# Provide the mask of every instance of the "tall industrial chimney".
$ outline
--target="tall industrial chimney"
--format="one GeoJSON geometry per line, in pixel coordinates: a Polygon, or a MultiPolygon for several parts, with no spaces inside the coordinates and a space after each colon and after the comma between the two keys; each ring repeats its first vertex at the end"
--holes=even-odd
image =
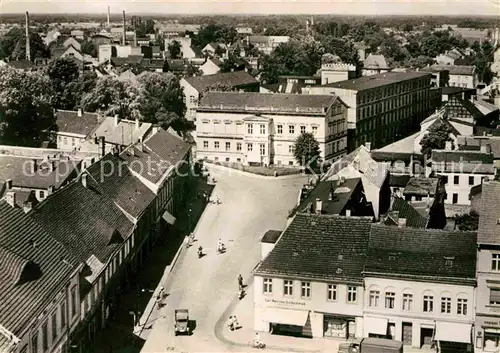
{"type": "Polygon", "coordinates": [[[30,61],[31,59],[30,50],[30,46],[29,27],[29,14],[30,13],[26,12],[26,27],[25,31],[26,41],[26,60],[30,61]]]}
{"type": "Polygon", "coordinates": [[[123,40],[123,45],[126,45],[126,18],[125,11],[123,11],[123,35],[122,42],[123,40]]]}
{"type": "Polygon", "coordinates": [[[110,25],[110,6],[108,5],[107,20],[107,26],[109,29],[110,25]]]}

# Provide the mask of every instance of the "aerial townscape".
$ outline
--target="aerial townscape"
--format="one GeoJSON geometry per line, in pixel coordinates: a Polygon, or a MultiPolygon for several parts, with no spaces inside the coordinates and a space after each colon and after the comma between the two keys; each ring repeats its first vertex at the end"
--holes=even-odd
{"type": "Polygon", "coordinates": [[[317,352],[350,353],[471,353],[500,352],[500,16],[448,16],[442,15],[360,16],[336,14],[266,15],[182,15],[126,13],[116,1],[98,14],[42,14],[23,10],[15,14],[0,13],[0,353],[317,352]]]}

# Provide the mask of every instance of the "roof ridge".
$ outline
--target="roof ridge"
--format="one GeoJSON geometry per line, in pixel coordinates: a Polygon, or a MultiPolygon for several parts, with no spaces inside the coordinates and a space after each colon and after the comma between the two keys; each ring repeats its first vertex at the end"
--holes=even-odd
{"type": "MultiPolygon", "coordinates": [[[[477,234],[477,231],[456,231],[454,230],[452,231],[444,229],[422,228],[417,228],[401,227],[397,229],[400,229],[404,231],[407,230],[414,232],[417,231],[429,233],[440,233],[457,234],[466,235],[477,234]]],[[[373,222],[372,227],[377,228],[385,228],[394,229],[394,227],[378,223],[374,223],[373,222]]],[[[412,205],[408,203],[408,205],[412,206],[413,207],[412,205]]]]}

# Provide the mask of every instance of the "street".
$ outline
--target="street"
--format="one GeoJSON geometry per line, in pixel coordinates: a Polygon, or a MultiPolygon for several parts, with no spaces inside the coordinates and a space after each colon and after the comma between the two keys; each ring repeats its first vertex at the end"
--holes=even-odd
{"type": "MultiPolygon", "coordinates": [[[[260,239],[268,229],[284,229],[288,212],[296,203],[299,189],[307,181],[306,177],[298,176],[287,179],[264,179],[240,174],[233,171],[222,171],[213,169],[211,173],[217,181],[212,197],[220,197],[221,205],[210,204],[206,209],[198,224],[195,233],[196,243],[181,255],[171,275],[170,285],[165,288],[168,295],[158,317],[154,322],[143,348],[142,353],[171,351],[184,352],[216,352],[236,350],[241,351],[241,347],[233,347],[218,340],[215,333],[216,325],[226,310],[235,299],[238,291],[237,277],[241,272],[245,284],[251,280],[251,272],[260,259],[260,239]],[[194,328],[192,336],[174,336],[174,309],[189,309],[190,319],[194,328]],[[226,253],[217,255],[216,250],[219,237],[227,248],[226,253]],[[202,246],[205,256],[199,259],[197,253],[198,246],[202,246]]],[[[239,317],[239,322],[250,322],[243,317],[239,317]]],[[[249,335],[248,342],[254,337],[249,335]]]]}

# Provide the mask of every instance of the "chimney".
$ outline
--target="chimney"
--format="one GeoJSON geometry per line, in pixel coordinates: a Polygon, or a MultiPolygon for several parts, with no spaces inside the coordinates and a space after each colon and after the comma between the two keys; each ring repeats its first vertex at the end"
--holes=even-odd
{"type": "Polygon", "coordinates": [[[406,227],[407,220],[405,219],[407,218],[399,218],[398,221],[398,227],[406,227]]]}
{"type": "Polygon", "coordinates": [[[48,195],[52,194],[54,191],[54,186],[52,185],[50,185],[47,190],[48,195]]]}
{"type": "Polygon", "coordinates": [[[130,152],[131,156],[135,156],[135,149],[133,145],[130,149],[130,152]]]}
{"type": "Polygon", "coordinates": [[[340,176],[339,178],[338,185],[341,185],[345,183],[345,178],[344,176],[340,176]]]}
{"type": "Polygon", "coordinates": [[[87,177],[88,177],[86,173],[83,173],[81,176],[81,180],[82,184],[86,189],[87,187],[87,177]]]}
{"type": "Polygon", "coordinates": [[[82,117],[82,109],[80,109],[82,108],[78,109],[77,114],[78,117],[82,117]]]}
{"type": "Polygon", "coordinates": [[[322,212],[322,202],[320,198],[316,198],[316,214],[321,214],[322,212]]]}
{"type": "Polygon", "coordinates": [[[351,217],[351,210],[350,209],[346,209],[346,217],[351,217]]]}
{"type": "Polygon", "coordinates": [[[371,151],[371,142],[365,142],[365,146],[368,151],[371,151]]]}
{"type": "Polygon", "coordinates": [[[119,118],[117,114],[115,114],[114,119],[114,126],[117,127],[119,122],[119,118]]]}
{"type": "Polygon", "coordinates": [[[445,150],[449,151],[453,150],[453,148],[452,141],[446,141],[445,144],[445,150]]]}
{"type": "Polygon", "coordinates": [[[12,189],[12,179],[8,179],[5,181],[6,187],[7,191],[8,190],[12,189]]]}
{"type": "Polygon", "coordinates": [[[26,26],[25,32],[26,46],[26,60],[31,61],[30,41],[29,32],[29,14],[30,13],[26,12],[26,16],[25,20],[26,22],[25,26],[26,26]]]}
{"type": "Polygon", "coordinates": [[[54,172],[55,168],[56,170],[55,165],[55,161],[51,161],[47,162],[49,163],[50,172],[54,172]]]}
{"type": "Polygon", "coordinates": [[[109,29],[110,25],[110,7],[108,4],[107,19],[107,26],[109,29]]]}
{"type": "Polygon", "coordinates": [[[126,18],[125,11],[123,11],[123,35],[122,42],[123,40],[123,45],[126,45],[126,18]]]}
{"type": "Polygon", "coordinates": [[[26,213],[30,212],[32,209],[33,205],[31,201],[28,201],[23,204],[23,211],[26,213]]]}
{"type": "Polygon", "coordinates": [[[15,192],[11,191],[6,193],[6,202],[12,207],[16,207],[16,196],[15,192]]]}
{"type": "Polygon", "coordinates": [[[99,152],[102,158],[106,154],[105,149],[105,138],[106,137],[102,136],[100,137],[99,138],[99,152]]]}
{"type": "Polygon", "coordinates": [[[329,201],[332,201],[333,199],[334,194],[334,190],[335,189],[331,188],[329,194],[329,201]]]}
{"type": "Polygon", "coordinates": [[[32,173],[36,173],[37,169],[37,161],[38,160],[34,159],[32,161],[32,173]]]}
{"type": "Polygon", "coordinates": [[[138,118],[136,118],[135,121],[135,126],[136,130],[139,130],[140,126],[140,122],[138,118]]]}

